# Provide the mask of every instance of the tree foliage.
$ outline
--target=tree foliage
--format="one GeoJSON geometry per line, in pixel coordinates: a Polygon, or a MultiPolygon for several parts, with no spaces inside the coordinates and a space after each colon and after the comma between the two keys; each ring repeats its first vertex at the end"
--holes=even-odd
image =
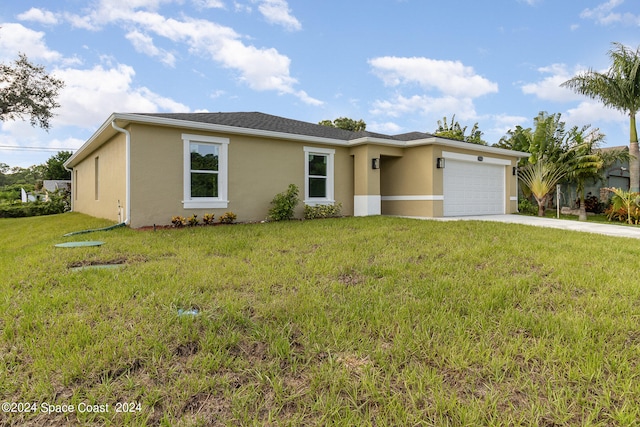
{"type": "Polygon", "coordinates": [[[546,160],[541,160],[537,162],[529,164],[520,170],[519,174],[519,178],[530,190],[538,204],[538,216],[544,216],[545,208],[549,197],[555,189],[555,187],[566,174],[567,170],[563,165],[546,160]]]}
{"type": "Polygon", "coordinates": [[[61,151],[56,154],[52,156],[46,161],[44,171],[43,179],[52,180],[67,180],[71,179],[71,172],[64,168],[64,163],[72,156],[72,152],[68,151],[61,151]]]}
{"type": "Polygon", "coordinates": [[[565,122],[561,121],[561,113],[552,114],[542,111],[533,119],[534,129],[516,126],[515,130],[509,130],[496,146],[502,148],[512,149],[531,153],[530,157],[520,163],[520,179],[524,185],[523,192],[531,192],[539,205],[539,215],[544,214],[544,206],[553,192],[556,184],[565,179],[576,184],[578,195],[580,199],[580,220],[586,220],[585,201],[585,182],[590,179],[597,181],[604,171],[618,161],[628,160],[628,153],[623,150],[605,152],[599,149],[600,143],[604,141],[605,135],[588,125],[580,127],[575,126],[567,131],[565,122]]]}
{"type": "Polygon", "coordinates": [[[357,121],[353,119],[344,117],[340,117],[332,121],[330,120],[323,120],[318,123],[320,125],[337,128],[341,129],[355,132],[362,131],[366,131],[366,123],[361,119],[357,121]]]}
{"type": "Polygon", "coordinates": [[[511,129],[500,140],[495,146],[501,148],[514,150],[531,153],[531,156],[527,159],[521,159],[520,166],[524,166],[528,163],[535,163],[541,159],[557,162],[564,152],[568,151],[567,135],[565,128],[565,124],[561,119],[561,114],[559,113],[549,115],[546,111],[541,111],[533,120],[534,124],[533,128],[524,128],[518,125],[515,129],[511,129]]]}
{"type": "Polygon", "coordinates": [[[636,192],[640,189],[640,155],[636,123],[636,116],[640,108],[640,46],[634,51],[620,43],[613,43],[613,47],[608,53],[612,64],[606,72],[599,72],[591,69],[570,79],[561,85],[593,99],[597,99],[607,107],[621,111],[629,116],[630,124],[630,154],[632,158],[630,162],[630,173],[631,191],[636,192]]]}
{"type": "Polygon", "coordinates": [[[46,130],[50,129],[50,120],[53,116],[53,110],[60,106],[56,100],[60,90],[64,85],[63,81],[55,78],[47,74],[43,66],[32,64],[24,54],[20,54],[18,59],[11,64],[0,64],[0,120],[4,121],[29,118],[30,124],[34,126],[38,126],[46,130]]]}
{"type": "Polygon", "coordinates": [[[442,120],[437,120],[438,127],[434,134],[441,137],[477,144],[482,145],[488,145],[487,142],[482,139],[483,132],[480,132],[477,121],[473,126],[469,134],[470,135],[465,135],[468,126],[462,127],[455,119],[455,115],[454,113],[449,124],[445,115],[442,120]]]}
{"type": "Polygon", "coordinates": [[[578,196],[580,201],[579,214],[579,220],[586,221],[585,195],[584,191],[585,187],[585,182],[590,179],[595,181],[600,178],[604,169],[612,165],[615,161],[619,159],[623,152],[617,152],[605,153],[598,149],[600,143],[604,140],[605,136],[597,129],[592,129],[587,125],[581,128],[573,127],[568,133],[568,138],[569,149],[561,156],[561,161],[565,163],[567,167],[567,179],[575,183],[578,196]],[[621,155],[615,156],[616,153],[621,155]]]}

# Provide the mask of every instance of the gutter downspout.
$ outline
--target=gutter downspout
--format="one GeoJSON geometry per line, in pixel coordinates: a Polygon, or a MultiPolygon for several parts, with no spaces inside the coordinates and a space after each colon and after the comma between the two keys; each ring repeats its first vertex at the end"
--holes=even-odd
{"type": "Polygon", "coordinates": [[[126,145],[125,152],[125,164],[126,172],[125,185],[126,189],[125,202],[125,218],[123,224],[129,225],[130,221],[130,215],[131,211],[130,206],[131,193],[130,188],[130,145],[131,141],[130,132],[125,129],[120,127],[116,125],[116,119],[114,119],[111,124],[113,128],[117,131],[125,134],[126,145]]]}
{"type": "Polygon", "coordinates": [[[75,175],[72,167],[71,169],[63,165],[64,169],[69,172],[71,173],[72,191],[71,189],[70,200],[70,212],[74,212],[74,191],[75,189],[77,193],[77,184],[75,181],[75,175]]]}

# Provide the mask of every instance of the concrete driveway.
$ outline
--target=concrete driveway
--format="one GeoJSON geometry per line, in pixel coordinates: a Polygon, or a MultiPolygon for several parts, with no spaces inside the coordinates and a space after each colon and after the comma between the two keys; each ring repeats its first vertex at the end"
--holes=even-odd
{"type": "Polygon", "coordinates": [[[619,237],[624,237],[640,239],[640,227],[636,227],[594,222],[583,222],[568,220],[534,217],[536,216],[514,215],[487,215],[483,216],[467,216],[455,217],[433,218],[422,218],[443,221],[489,221],[537,226],[593,233],[619,237]]]}

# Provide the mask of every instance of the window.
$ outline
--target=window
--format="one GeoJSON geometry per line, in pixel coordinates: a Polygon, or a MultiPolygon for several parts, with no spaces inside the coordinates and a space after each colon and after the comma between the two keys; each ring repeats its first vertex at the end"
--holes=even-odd
{"type": "Polygon", "coordinates": [[[185,208],[227,208],[228,204],[227,195],[227,161],[229,140],[225,138],[184,134],[182,136],[184,147],[184,198],[183,203],[185,208]]]}
{"type": "Polygon", "coordinates": [[[309,147],[304,147],[305,157],[305,203],[310,205],[328,203],[334,203],[334,167],[333,163],[335,150],[309,147]]]}

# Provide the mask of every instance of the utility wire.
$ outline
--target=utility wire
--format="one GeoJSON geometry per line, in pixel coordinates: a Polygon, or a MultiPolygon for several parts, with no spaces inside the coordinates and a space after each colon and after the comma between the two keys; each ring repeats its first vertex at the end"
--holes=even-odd
{"type": "Polygon", "coordinates": [[[30,147],[18,146],[0,145],[0,150],[4,150],[25,151],[75,151],[78,149],[72,148],[59,148],[37,147],[30,147]]]}

